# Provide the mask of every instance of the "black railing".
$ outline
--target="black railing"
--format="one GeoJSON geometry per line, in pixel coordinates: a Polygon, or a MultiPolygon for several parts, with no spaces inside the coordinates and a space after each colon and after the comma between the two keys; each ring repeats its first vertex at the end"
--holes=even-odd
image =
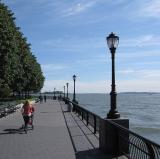
{"type": "Polygon", "coordinates": [[[110,120],[107,120],[107,122],[113,126],[115,130],[116,134],[117,132],[118,141],[120,141],[123,143],[117,143],[119,144],[118,149],[118,154],[122,154],[131,159],[160,159],[160,145],[157,144],[135,133],[125,128],[114,122],[110,120]]]}
{"type": "Polygon", "coordinates": [[[117,145],[117,151],[115,155],[123,155],[130,159],[160,159],[160,145],[157,144],[135,133],[123,127],[116,123],[111,120],[103,119],[99,116],[82,107],[78,104],[70,101],[68,99],[68,103],[72,105],[74,112],[78,114],[78,115],[81,119],[86,121],[86,125],[89,125],[93,127],[93,133],[95,133],[99,132],[100,122],[100,120],[104,120],[113,127],[114,134],[115,132],[116,134],[117,142],[116,147],[117,145]]]}
{"type": "Polygon", "coordinates": [[[93,126],[93,132],[95,135],[98,131],[99,133],[99,125],[101,117],[94,113],[78,105],[78,104],[71,101],[67,100],[68,103],[72,105],[72,110],[75,110],[73,111],[79,115],[77,116],[81,116],[81,119],[86,121],[86,125],[88,126],[89,124],[92,128],[93,126]]]}

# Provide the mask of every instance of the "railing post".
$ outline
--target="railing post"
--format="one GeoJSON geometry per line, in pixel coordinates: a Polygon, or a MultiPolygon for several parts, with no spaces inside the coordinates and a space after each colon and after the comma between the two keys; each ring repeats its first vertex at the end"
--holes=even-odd
{"type": "Polygon", "coordinates": [[[96,116],[94,114],[94,134],[96,134],[96,129],[97,125],[96,120],[96,116]]]}
{"type": "MultiPolygon", "coordinates": [[[[124,144],[123,140],[119,137],[119,133],[116,131],[118,131],[113,124],[110,123],[113,122],[114,122],[128,129],[129,129],[129,120],[127,119],[101,119],[100,123],[99,138],[99,145],[100,149],[104,151],[106,154],[111,155],[122,155],[120,149],[121,151],[121,148],[124,144]]],[[[126,153],[128,153],[129,145],[126,145],[126,153]]],[[[127,140],[129,140],[129,136],[128,137],[126,133],[126,138],[128,138],[127,140]]]]}
{"type": "Polygon", "coordinates": [[[77,113],[77,109],[76,109],[74,104],[73,103],[73,107],[72,111],[76,113],[77,113]]]}
{"type": "Polygon", "coordinates": [[[82,121],[84,118],[84,113],[82,112],[81,111],[82,115],[82,121]]]}
{"type": "Polygon", "coordinates": [[[155,153],[153,148],[151,144],[148,144],[146,141],[145,143],[146,145],[149,153],[150,155],[149,159],[150,158],[151,159],[155,159],[155,153]]]}
{"type": "Polygon", "coordinates": [[[89,116],[87,111],[86,123],[88,127],[89,121],[89,116]]]}

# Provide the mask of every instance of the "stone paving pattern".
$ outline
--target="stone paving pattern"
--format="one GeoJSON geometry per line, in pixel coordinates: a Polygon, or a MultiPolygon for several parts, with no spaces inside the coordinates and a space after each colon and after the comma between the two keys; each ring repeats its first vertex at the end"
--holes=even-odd
{"type": "Polygon", "coordinates": [[[6,117],[0,119],[0,159],[75,159],[75,155],[74,151],[68,132],[61,109],[60,105],[58,101],[47,101],[47,103],[40,104],[36,104],[35,108],[36,110],[34,122],[35,127],[34,130],[30,130],[26,135],[23,131],[19,131],[19,127],[23,124],[23,121],[21,113],[17,112],[6,117]]]}
{"type": "Polygon", "coordinates": [[[34,130],[29,130],[26,135],[23,130],[18,129],[22,126],[23,122],[22,116],[20,111],[19,111],[4,118],[0,118],[0,159],[111,159],[111,156],[107,156],[101,152],[98,148],[98,140],[97,138],[74,113],[68,112],[66,110],[66,106],[63,102],[59,102],[56,100],[47,100],[47,103],[41,103],[35,104],[36,111],[34,121],[34,130]]]}

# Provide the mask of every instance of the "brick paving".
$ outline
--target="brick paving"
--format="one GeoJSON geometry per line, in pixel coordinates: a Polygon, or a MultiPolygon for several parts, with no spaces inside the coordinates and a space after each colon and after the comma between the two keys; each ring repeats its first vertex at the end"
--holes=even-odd
{"type": "Polygon", "coordinates": [[[98,149],[99,144],[97,138],[74,113],[66,111],[67,106],[62,101],[60,102],[56,100],[47,100],[47,103],[41,103],[35,104],[36,111],[34,121],[34,130],[29,130],[26,135],[23,131],[19,129],[23,123],[21,112],[19,111],[13,114],[11,114],[5,118],[0,118],[0,159],[109,159],[113,158],[103,153],[98,149]]]}
{"type": "Polygon", "coordinates": [[[41,104],[36,104],[36,110],[34,122],[35,127],[34,130],[30,130],[26,135],[23,131],[20,131],[19,129],[23,123],[23,120],[20,112],[19,111],[4,118],[0,118],[0,159],[76,159],[75,154],[66,125],[64,119],[59,102],[51,100],[41,104]]]}

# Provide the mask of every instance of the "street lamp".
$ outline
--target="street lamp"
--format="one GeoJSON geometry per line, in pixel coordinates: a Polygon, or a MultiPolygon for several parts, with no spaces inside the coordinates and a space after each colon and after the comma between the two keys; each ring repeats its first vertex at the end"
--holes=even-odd
{"type": "Polygon", "coordinates": [[[69,104],[68,99],[69,101],[68,94],[68,87],[69,83],[66,83],[67,91],[67,96],[65,100],[65,104],[69,104]]]}
{"type": "Polygon", "coordinates": [[[64,99],[65,97],[65,85],[64,87],[64,99]]]}
{"type": "Polygon", "coordinates": [[[119,37],[117,36],[112,32],[106,39],[107,41],[107,43],[111,53],[112,65],[112,82],[110,95],[111,99],[111,108],[108,114],[107,113],[107,118],[110,119],[115,119],[120,117],[120,115],[116,109],[116,98],[117,94],[116,92],[115,77],[115,52],[119,42],[119,37]]]}
{"type": "Polygon", "coordinates": [[[55,92],[56,88],[54,88],[54,101],[56,99],[55,92]]]}
{"type": "Polygon", "coordinates": [[[60,99],[62,98],[62,94],[61,96],[62,92],[60,90],[60,99]]]}
{"type": "Polygon", "coordinates": [[[76,100],[75,87],[76,76],[77,77],[76,75],[73,75],[74,87],[73,100],[72,101],[76,103],[78,103],[76,100]]]}
{"type": "Polygon", "coordinates": [[[66,83],[67,89],[67,100],[68,98],[68,89],[69,83],[66,83]]]}

